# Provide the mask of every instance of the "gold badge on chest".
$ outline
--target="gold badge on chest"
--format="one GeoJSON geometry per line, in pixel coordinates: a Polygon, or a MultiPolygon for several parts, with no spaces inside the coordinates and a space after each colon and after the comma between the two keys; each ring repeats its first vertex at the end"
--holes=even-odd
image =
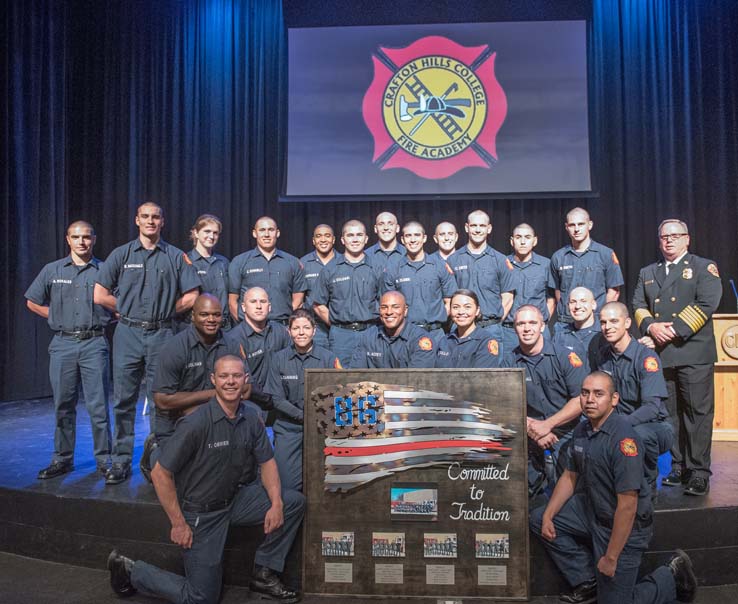
{"type": "Polygon", "coordinates": [[[693,277],[693,272],[691,268],[685,268],[682,273],[682,278],[686,280],[692,279],[693,277]]]}

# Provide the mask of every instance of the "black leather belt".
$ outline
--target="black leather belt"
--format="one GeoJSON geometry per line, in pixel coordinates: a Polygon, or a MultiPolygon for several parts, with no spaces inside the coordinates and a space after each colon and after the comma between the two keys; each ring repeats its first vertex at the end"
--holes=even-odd
{"type": "Polygon", "coordinates": [[[335,325],[340,328],[355,331],[363,331],[376,324],[374,322],[362,322],[340,323],[336,322],[335,325]]]}
{"type": "MultiPolygon", "coordinates": [[[[650,517],[644,519],[636,518],[633,523],[633,529],[642,529],[647,528],[652,525],[653,521],[653,516],[648,516],[650,517]]],[[[604,519],[596,518],[597,523],[606,528],[612,529],[613,525],[613,519],[611,518],[604,519]]]]}
{"type": "Polygon", "coordinates": [[[429,323],[417,323],[416,325],[420,327],[429,332],[444,328],[442,322],[431,322],[429,323]]]}
{"type": "Polygon", "coordinates": [[[125,325],[149,331],[172,327],[172,319],[166,319],[158,321],[140,321],[128,318],[124,316],[120,316],[119,321],[125,325]]]}
{"type": "Polygon", "coordinates": [[[233,499],[224,499],[202,504],[185,501],[182,502],[181,507],[183,511],[195,513],[204,513],[220,511],[228,507],[233,499]]]}
{"type": "Polygon", "coordinates": [[[489,317],[483,319],[476,322],[476,325],[483,328],[492,325],[496,325],[500,323],[500,317],[489,317]]]}
{"type": "Polygon", "coordinates": [[[86,340],[95,337],[104,335],[104,330],[100,328],[101,329],[80,330],[76,331],[71,331],[61,330],[56,333],[61,336],[73,338],[77,340],[86,340]]]}

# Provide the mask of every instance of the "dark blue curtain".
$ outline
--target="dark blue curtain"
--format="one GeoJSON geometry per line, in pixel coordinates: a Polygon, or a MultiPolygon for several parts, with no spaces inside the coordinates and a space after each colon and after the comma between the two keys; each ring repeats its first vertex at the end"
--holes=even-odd
{"type": "MultiPolygon", "coordinates": [[[[0,104],[3,213],[3,286],[0,292],[5,335],[0,354],[3,376],[0,400],[48,394],[45,347],[49,337],[45,323],[25,310],[23,292],[43,264],[64,254],[63,229],[70,220],[84,218],[94,223],[99,235],[96,251],[100,257],[135,235],[132,215],[143,199],[154,199],[166,208],[165,238],[186,249],[188,230],[196,215],[209,210],[226,219],[221,251],[231,256],[251,246],[251,224],[262,213],[277,217],[282,231],[281,246],[298,255],[309,249],[311,226],[323,221],[337,226],[352,216],[371,221],[383,204],[277,204],[281,170],[281,136],[285,123],[285,33],[280,0],[132,0],[115,2],[10,0],[4,18],[2,81],[5,103],[0,104]]],[[[538,228],[540,253],[549,254],[565,243],[562,214],[573,205],[585,205],[595,220],[594,238],[617,249],[627,279],[623,297],[627,302],[639,268],[657,258],[656,227],[662,218],[678,215],[691,225],[694,252],[716,259],[724,277],[736,276],[738,214],[738,3],[732,0],[593,0],[590,55],[594,145],[600,196],[592,199],[540,199],[390,204],[402,221],[418,218],[430,228],[444,218],[463,226],[465,214],[480,204],[494,216],[493,246],[507,252],[510,228],[524,220],[538,228]]],[[[348,0],[335,4],[333,19],[347,24],[438,21],[479,21],[493,19],[495,3],[416,2],[368,2],[348,0]]],[[[736,311],[727,282],[722,311],[736,311]]],[[[311,15],[332,3],[311,4],[311,15]]]]}

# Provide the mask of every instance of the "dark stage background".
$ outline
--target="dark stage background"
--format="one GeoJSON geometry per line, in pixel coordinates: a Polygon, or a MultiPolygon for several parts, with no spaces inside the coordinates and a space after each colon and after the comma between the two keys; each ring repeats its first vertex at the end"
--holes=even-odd
{"type": "MultiPolygon", "coordinates": [[[[91,221],[98,230],[98,257],[135,236],[132,215],[142,199],[156,200],[167,209],[165,239],[186,248],[188,230],[196,215],[210,210],[226,220],[220,251],[231,256],[251,246],[251,224],[263,213],[275,216],[281,225],[282,247],[299,256],[309,248],[311,227],[322,221],[337,225],[354,216],[370,222],[384,203],[279,204],[283,129],[285,125],[285,16],[289,25],[359,25],[581,17],[590,2],[570,0],[502,1],[284,0],[217,0],[97,1],[9,0],[2,16],[3,40],[0,166],[4,233],[0,243],[4,267],[0,292],[3,337],[0,358],[3,400],[49,395],[46,348],[50,335],[46,323],[26,310],[23,293],[43,264],[65,254],[64,225],[80,217],[91,221]]],[[[591,48],[590,59],[594,163],[599,196],[587,199],[497,199],[480,202],[412,202],[387,204],[404,221],[418,217],[429,228],[446,218],[462,229],[465,215],[479,205],[494,215],[493,246],[507,252],[510,228],[524,220],[532,223],[539,233],[539,252],[548,255],[566,242],[562,214],[578,203],[589,209],[595,222],[594,238],[616,249],[627,279],[623,299],[629,301],[639,268],[657,258],[656,227],[661,219],[675,215],[690,223],[693,252],[717,260],[726,288],[721,311],[735,311],[736,304],[726,279],[736,276],[738,208],[738,4],[733,0],[591,0],[591,48]]]]}

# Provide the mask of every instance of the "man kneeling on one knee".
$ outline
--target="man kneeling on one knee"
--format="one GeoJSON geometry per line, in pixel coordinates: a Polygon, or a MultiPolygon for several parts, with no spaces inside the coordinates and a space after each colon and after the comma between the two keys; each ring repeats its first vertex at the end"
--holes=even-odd
{"type": "Polygon", "coordinates": [[[286,604],[300,601],[299,594],[282,583],[277,573],[283,570],[285,558],[293,542],[303,516],[304,497],[296,491],[281,489],[277,468],[263,422],[254,411],[246,408],[240,400],[247,375],[242,361],[238,356],[228,355],[217,359],[211,379],[215,388],[215,397],[181,420],[160,456],[151,474],[158,498],[171,523],[171,540],[182,548],[185,576],[165,571],[142,561],[133,561],[112,551],[108,560],[113,590],[121,596],[130,596],[138,590],[177,603],[216,603],[220,598],[223,550],[229,526],[263,524],[266,537],[256,551],[254,572],[249,586],[251,590],[286,604]],[[261,479],[257,479],[257,465],[261,471],[261,479]]]}
{"type": "Polygon", "coordinates": [[[566,470],[558,481],[548,504],[533,511],[530,516],[531,532],[542,538],[545,547],[573,590],[561,596],[560,601],[577,604],[596,601],[600,604],[660,604],[674,601],[692,602],[695,596],[696,582],[690,558],[679,549],[669,563],[638,581],[641,558],[651,539],[653,514],[650,492],[644,470],[644,448],[640,437],[627,418],[614,411],[620,400],[613,379],[605,372],[597,371],[587,376],[582,385],[580,399],[581,409],[587,419],[576,427],[571,441],[566,470]]]}

